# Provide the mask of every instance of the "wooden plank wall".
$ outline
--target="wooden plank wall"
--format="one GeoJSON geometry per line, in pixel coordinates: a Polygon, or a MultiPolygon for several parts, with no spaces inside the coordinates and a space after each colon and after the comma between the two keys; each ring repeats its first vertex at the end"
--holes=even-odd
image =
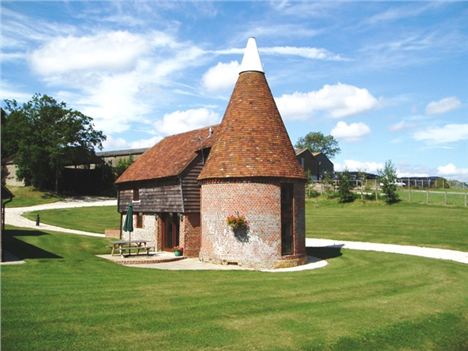
{"type": "Polygon", "coordinates": [[[200,193],[201,187],[197,179],[204,165],[202,156],[199,154],[196,159],[194,159],[181,176],[182,182],[182,189],[184,205],[185,212],[200,212],[200,193]]]}
{"type": "Polygon", "coordinates": [[[178,179],[173,179],[173,180],[146,182],[137,182],[129,184],[126,184],[125,189],[120,189],[119,203],[119,212],[125,212],[129,203],[133,204],[134,212],[156,213],[159,212],[184,212],[181,187],[178,179]],[[133,186],[136,188],[140,187],[140,201],[132,201],[133,197],[133,186]]]}

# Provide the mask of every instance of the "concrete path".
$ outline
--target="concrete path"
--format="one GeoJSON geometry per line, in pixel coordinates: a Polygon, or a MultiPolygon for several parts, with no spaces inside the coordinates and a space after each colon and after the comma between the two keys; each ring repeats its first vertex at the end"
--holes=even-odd
{"type": "MultiPolygon", "coordinates": [[[[328,264],[326,260],[322,260],[314,257],[309,256],[306,264],[300,266],[285,268],[270,269],[256,270],[252,268],[245,267],[234,265],[225,265],[203,262],[196,258],[186,258],[178,261],[154,263],[140,264],[124,264],[125,266],[139,268],[147,268],[165,270],[240,270],[257,271],[274,273],[291,272],[311,270],[324,267],[328,264]]],[[[111,255],[97,255],[100,257],[105,259],[112,260],[111,255]]]]}
{"type": "MultiPolygon", "coordinates": [[[[306,238],[306,246],[311,247],[333,246],[340,247],[347,249],[358,250],[384,252],[411,255],[437,259],[449,260],[461,263],[468,264],[468,252],[454,250],[424,247],[405,245],[387,244],[327,239],[314,239],[306,238]]],[[[23,212],[28,212],[41,210],[84,207],[99,206],[117,206],[117,199],[90,199],[73,199],[47,204],[28,207],[14,208],[6,208],[5,223],[13,226],[68,233],[96,237],[104,237],[104,234],[94,233],[70,229],[63,228],[46,224],[41,224],[38,228],[35,224],[35,222],[22,217],[23,212]]]]}
{"type": "Polygon", "coordinates": [[[56,226],[41,223],[40,226],[36,226],[35,221],[32,221],[22,216],[23,213],[28,212],[53,209],[76,208],[81,207],[104,206],[117,206],[117,200],[115,199],[98,200],[86,198],[84,199],[70,199],[53,203],[33,206],[28,207],[6,208],[5,223],[13,226],[60,232],[74,234],[96,237],[104,237],[104,234],[95,233],[71,229],[63,228],[56,226]]]}
{"type": "Polygon", "coordinates": [[[411,255],[437,259],[449,260],[461,263],[468,264],[468,252],[458,251],[454,250],[424,247],[404,245],[389,244],[371,243],[367,242],[347,241],[328,239],[314,239],[306,238],[306,246],[311,247],[321,247],[326,246],[341,247],[346,249],[370,251],[384,252],[411,255]]]}

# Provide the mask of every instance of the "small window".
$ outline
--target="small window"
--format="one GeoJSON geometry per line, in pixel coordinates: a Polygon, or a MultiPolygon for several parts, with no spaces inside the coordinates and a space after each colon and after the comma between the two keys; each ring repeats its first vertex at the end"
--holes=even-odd
{"type": "Polygon", "coordinates": [[[133,201],[139,201],[140,199],[139,193],[139,189],[138,188],[134,188],[133,191],[133,201]]]}
{"type": "Polygon", "coordinates": [[[143,228],[143,217],[142,213],[137,213],[136,220],[136,228],[143,228]]]}
{"type": "Polygon", "coordinates": [[[304,169],[304,159],[305,158],[301,157],[301,165],[304,169]]]}

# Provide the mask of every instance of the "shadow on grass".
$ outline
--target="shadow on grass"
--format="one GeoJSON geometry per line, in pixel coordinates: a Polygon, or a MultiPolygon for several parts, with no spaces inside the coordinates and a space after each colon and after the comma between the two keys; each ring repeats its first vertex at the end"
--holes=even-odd
{"type": "Polygon", "coordinates": [[[344,245],[332,245],[334,246],[312,247],[306,247],[306,251],[308,256],[312,256],[322,260],[325,260],[334,258],[342,256],[341,250],[343,246],[344,245]]]}
{"type": "MultiPolygon", "coordinates": [[[[59,258],[63,258],[53,253],[42,249],[17,238],[23,236],[35,236],[50,235],[44,232],[36,230],[24,230],[8,229],[2,232],[2,250],[7,251],[19,259],[23,260],[24,259],[59,258]]],[[[3,253],[1,257],[4,257],[3,253]]]]}

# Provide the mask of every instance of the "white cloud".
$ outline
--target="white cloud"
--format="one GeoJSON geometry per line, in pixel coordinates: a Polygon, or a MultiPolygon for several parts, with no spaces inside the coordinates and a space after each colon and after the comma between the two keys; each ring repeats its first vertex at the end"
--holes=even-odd
{"type": "Polygon", "coordinates": [[[32,52],[29,59],[32,67],[39,74],[45,76],[53,74],[60,74],[69,73],[73,71],[92,70],[113,70],[127,68],[135,64],[137,59],[150,48],[143,37],[124,31],[114,31],[101,33],[91,36],[84,36],[78,37],[74,36],[60,37],[54,38],[38,49],[32,52]]]}
{"type": "Polygon", "coordinates": [[[393,132],[403,130],[411,127],[413,125],[405,121],[401,121],[399,122],[394,124],[389,127],[389,130],[393,132]]]}
{"type": "Polygon", "coordinates": [[[162,138],[161,136],[156,136],[146,139],[142,139],[135,141],[131,142],[130,145],[131,148],[145,148],[154,146],[155,144],[159,142],[162,138]]]}
{"type": "Polygon", "coordinates": [[[324,112],[335,118],[350,116],[370,110],[374,108],[378,105],[378,101],[367,89],[345,84],[339,83],[335,85],[324,85],[322,89],[305,93],[300,92],[296,92],[292,94],[285,94],[276,98],[276,102],[283,117],[287,119],[305,119],[309,118],[318,112],[324,112]]]}
{"type": "Polygon", "coordinates": [[[447,97],[437,101],[431,101],[426,107],[426,113],[430,115],[433,114],[442,114],[453,110],[456,109],[461,106],[461,104],[460,100],[456,97],[447,97]]]}
{"type": "Polygon", "coordinates": [[[456,167],[453,163],[448,163],[448,164],[441,166],[437,167],[438,174],[442,176],[448,176],[452,177],[461,176],[460,178],[462,178],[468,176],[468,168],[460,168],[456,167]]]}
{"type": "Polygon", "coordinates": [[[106,140],[103,143],[103,149],[106,150],[130,149],[152,147],[163,138],[160,136],[154,136],[150,138],[133,141],[130,142],[123,138],[119,137],[113,137],[112,135],[108,135],[106,140]]]}
{"type": "Polygon", "coordinates": [[[364,123],[360,122],[347,124],[347,122],[339,121],[336,125],[331,131],[331,135],[338,139],[349,141],[356,141],[360,139],[364,136],[370,133],[370,128],[364,123]]]}
{"type": "Polygon", "coordinates": [[[162,119],[155,122],[156,131],[164,135],[170,135],[184,132],[218,123],[220,118],[219,114],[206,108],[199,108],[195,109],[191,109],[183,111],[177,111],[170,113],[164,115],[162,119]]]}
{"type": "Polygon", "coordinates": [[[297,56],[309,59],[321,60],[338,61],[342,61],[346,59],[339,55],[322,48],[306,47],[280,46],[275,47],[270,47],[260,48],[259,50],[261,53],[273,55],[282,55],[297,56]]]}
{"type": "Polygon", "coordinates": [[[126,149],[130,147],[130,143],[125,139],[120,137],[114,137],[111,135],[107,135],[106,139],[103,143],[103,149],[106,150],[111,150],[126,149]]]}
{"type": "MultiPolygon", "coordinates": [[[[319,60],[334,61],[345,61],[350,60],[338,54],[333,53],[323,48],[307,47],[285,46],[278,46],[274,47],[259,47],[258,49],[261,54],[268,55],[276,55],[295,56],[304,58],[309,59],[319,60]]],[[[235,55],[237,54],[242,55],[244,52],[244,48],[229,48],[227,49],[217,50],[213,52],[219,55],[235,55]]]]}
{"type": "Polygon", "coordinates": [[[340,171],[342,171],[346,169],[350,171],[363,171],[371,173],[375,173],[379,170],[384,168],[384,164],[382,163],[370,161],[345,160],[344,163],[335,163],[335,170],[340,171]]]}
{"type": "Polygon", "coordinates": [[[238,61],[232,61],[228,63],[224,63],[220,62],[215,66],[211,67],[202,77],[202,84],[204,88],[208,91],[212,92],[221,91],[225,91],[232,88],[237,80],[240,68],[240,65],[238,61]]]}
{"type": "Polygon", "coordinates": [[[182,42],[168,34],[156,31],[134,34],[124,31],[108,31],[86,36],[52,36],[38,49],[32,52],[29,57],[29,62],[34,71],[38,74],[50,85],[60,87],[61,94],[70,97],[67,101],[73,107],[94,118],[96,126],[106,134],[127,131],[133,122],[147,120],[150,112],[157,106],[161,109],[172,103],[169,86],[177,84],[176,73],[200,64],[199,58],[207,53],[189,42],[182,42]]]}
{"type": "Polygon", "coordinates": [[[455,142],[468,139],[468,124],[447,124],[442,127],[438,127],[428,128],[424,130],[416,132],[413,136],[416,140],[420,141],[424,141],[429,144],[443,144],[448,143],[455,142]]]}

